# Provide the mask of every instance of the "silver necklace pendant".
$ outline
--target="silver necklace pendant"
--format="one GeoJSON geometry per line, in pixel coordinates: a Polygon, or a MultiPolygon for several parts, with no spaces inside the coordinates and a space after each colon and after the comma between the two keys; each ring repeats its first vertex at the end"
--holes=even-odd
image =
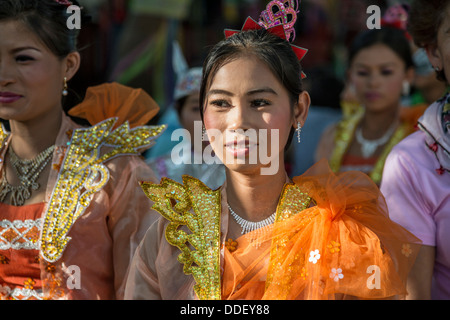
{"type": "Polygon", "coordinates": [[[257,222],[247,221],[249,220],[244,219],[234,212],[234,211],[227,203],[230,212],[233,217],[237,223],[241,226],[242,229],[241,234],[245,234],[252,231],[265,227],[274,223],[275,219],[276,212],[275,211],[272,215],[265,219],[261,221],[257,222]]]}
{"type": "Polygon", "coordinates": [[[378,139],[374,140],[368,140],[363,137],[362,132],[362,128],[360,127],[356,129],[355,135],[358,142],[361,146],[361,152],[364,158],[368,158],[372,156],[374,154],[378,147],[384,145],[389,139],[393,133],[396,127],[396,122],[394,121],[390,128],[386,131],[384,135],[378,139]]]}

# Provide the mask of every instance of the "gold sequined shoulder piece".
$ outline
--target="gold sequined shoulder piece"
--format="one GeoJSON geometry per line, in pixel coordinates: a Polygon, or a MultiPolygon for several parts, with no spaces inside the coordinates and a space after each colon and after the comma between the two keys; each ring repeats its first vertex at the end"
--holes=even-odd
{"type": "Polygon", "coordinates": [[[411,126],[407,123],[401,123],[395,131],[384,148],[381,155],[378,158],[377,162],[376,162],[372,171],[370,174],[371,179],[378,185],[381,184],[383,168],[388,155],[394,146],[396,145],[408,135],[412,132],[411,126]]]}
{"type": "Polygon", "coordinates": [[[220,261],[220,226],[221,204],[221,189],[213,191],[200,181],[192,177],[183,175],[183,185],[168,178],[163,178],[160,184],[155,184],[148,182],[142,182],[141,186],[146,194],[154,203],[153,208],[170,221],[165,234],[168,243],[179,248],[182,252],[178,257],[178,261],[183,264],[183,270],[185,274],[192,274],[196,282],[194,289],[199,299],[204,300],[221,300],[220,261]],[[190,233],[179,228],[186,225],[190,233]]]}
{"type": "Polygon", "coordinates": [[[364,108],[359,108],[351,114],[347,115],[344,119],[339,122],[336,128],[335,138],[334,139],[335,147],[330,157],[329,164],[331,169],[335,172],[339,172],[341,165],[343,157],[347,151],[351,142],[352,142],[354,136],[354,132],[357,126],[361,120],[364,113],[364,108]]]}
{"type": "Polygon", "coordinates": [[[5,129],[2,123],[0,126],[0,148],[3,148],[4,144],[6,141],[9,135],[9,134],[5,129]]]}
{"type": "Polygon", "coordinates": [[[288,183],[284,185],[281,195],[280,200],[277,207],[276,221],[281,221],[288,218],[293,215],[298,213],[306,208],[310,205],[312,199],[309,195],[301,190],[299,186],[293,183],[288,183]]]}
{"type": "Polygon", "coordinates": [[[156,127],[140,127],[132,129],[125,123],[112,131],[117,118],[111,118],[89,128],[81,128],[74,130],[70,141],[54,188],[45,215],[41,239],[41,255],[49,262],[54,262],[60,259],[70,239],[68,234],[72,226],[90,204],[94,194],[102,189],[109,179],[109,171],[103,163],[117,156],[127,154],[139,154],[141,150],[150,146],[155,138],[164,130],[164,126],[156,127]]]}
{"type": "MultiPolygon", "coordinates": [[[[295,228],[300,228],[308,223],[316,215],[315,211],[308,213],[302,212],[306,209],[313,203],[313,199],[306,193],[302,191],[298,185],[291,183],[287,183],[284,187],[282,191],[279,203],[278,203],[274,229],[276,234],[277,224],[282,223],[292,217],[295,216],[299,218],[295,228]]],[[[280,272],[279,268],[284,261],[278,261],[287,257],[283,252],[289,249],[289,241],[290,237],[295,235],[294,232],[291,236],[286,234],[279,236],[275,234],[272,242],[270,259],[266,283],[266,288],[268,288],[271,284],[275,273],[280,272]]],[[[288,275],[285,279],[289,279],[288,275]]]]}

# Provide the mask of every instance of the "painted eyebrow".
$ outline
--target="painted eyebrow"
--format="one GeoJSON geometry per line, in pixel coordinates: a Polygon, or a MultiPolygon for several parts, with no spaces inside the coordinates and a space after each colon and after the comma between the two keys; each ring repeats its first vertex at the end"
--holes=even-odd
{"type": "Polygon", "coordinates": [[[233,96],[235,95],[230,92],[225,90],[219,89],[213,89],[209,91],[208,92],[206,96],[209,97],[211,95],[217,94],[221,94],[229,96],[233,96]]]}
{"type": "Polygon", "coordinates": [[[260,93],[268,93],[276,95],[278,95],[276,91],[269,87],[262,87],[264,88],[260,88],[252,90],[251,89],[248,93],[247,91],[247,95],[252,95],[260,93]]]}
{"type": "MultiPolygon", "coordinates": [[[[276,95],[278,95],[276,91],[269,87],[262,87],[264,88],[252,89],[245,94],[249,96],[261,93],[268,93],[276,95]]],[[[221,94],[229,96],[234,96],[234,94],[228,91],[220,89],[213,89],[208,92],[207,95],[208,96],[215,94],[221,94]]]]}
{"type": "Polygon", "coordinates": [[[36,51],[41,52],[40,50],[34,47],[28,46],[24,47],[21,47],[15,48],[11,50],[11,53],[17,53],[21,51],[29,50],[33,50],[36,51]]]}
{"type": "MultiPolygon", "coordinates": [[[[386,67],[393,66],[397,65],[393,62],[386,62],[388,63],[383,63],[379,65],[376,66],[386,67]]],[[[364,64],[359,63],[355,64],[355,67],[364,67],[366,68],[371,67],[371,66],[364,64]]]]}

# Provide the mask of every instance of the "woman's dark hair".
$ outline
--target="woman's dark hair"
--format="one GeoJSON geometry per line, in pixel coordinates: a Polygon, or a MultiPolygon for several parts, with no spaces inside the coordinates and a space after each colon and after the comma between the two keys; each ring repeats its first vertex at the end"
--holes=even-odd
{"type": "MultiPolygon", "coordinates": [[[[450,3],[448,0],[414,0],[411,4],[408,22],[408,30],[417,46],[424,48],[430,45],[436,45],[437,41],[437,35],[439,27],[440,27],[445,16],[445,10],[450,3]]],[[[436,72],[439,80],[447,82],[443,68],[436,72]]]]}
{"type": "MultiPolygon", "coordinates": [[[[298,100],[299,94],[303,91],[302,86],[301,75],[302,69],[300,63],[289,42],[269,32],[265,29],[260,29],[241,32],[233,35],[215,45],[209,53],[204,62],[202,80],[200,91],[200,109],[202,121],[206,94],[216,74],[221,67],[241,57],[250,55],[259,59],[267,65],[287,90],[289,94],[292,107],[298,100]]],[[[292,127],[291,132],[286,148],[290,145],[294,131],[292,127]]]]}
{"type": "MultiPolygon", "coordinates": [[[[69,29],[66,22],[71,14],[66,12],[68,7],[53,0],[0,0],[0,21],[12,20],[13,21],[20,21],[39,37],[44,44],[58,57],[62,58],[77,50],[77,38],[79,33],[79,29],[69,29]]],[[[78,2],[74,0],[73,4],[79,6],[78,2]]]]}
{"type": "Polygon", "coordinates": [[[356,36],[349,49],[348,58],[348,65],[350,66],[354,58],[361,50],[377,44],[384,44],[392,50],[404,61],[406,69],[414,67],[414,63],[412,57],[411,47],[409,42],[405,35],[404,31],[393,27],[383,27],[380,29],[371,29],[364,31],[356,36]]]}

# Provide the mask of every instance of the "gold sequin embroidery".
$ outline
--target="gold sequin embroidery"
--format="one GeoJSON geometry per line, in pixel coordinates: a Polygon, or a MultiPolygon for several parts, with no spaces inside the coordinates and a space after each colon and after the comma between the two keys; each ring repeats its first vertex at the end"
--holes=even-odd
{"type": "Polygon", "coordinates": [[[188,275],[192,273],[195,283],[194,290],[200,300],[221,300],[220,259],[220,226],[221,204],[221,194],[220,190],[213,191],[197,179],[183,175],[183,185],[164,177],[159,185],[147,182],[140,183],[146,195],[154,202],[153,208],[170,221],[165,234],[168,243],[179,248],[182,252],[178,257],[178,261],[183,264],[183,272],[188,275]],[[179,228],[186,225],[191,233],[185,232],[179,228]],[[195,249],[192,251],[189,244],[195,249]]]}
{"type": "Polygon", "coordinates": [[[154,143],[154,139],[161,134],[165,126],[150,127],[146,126],[130,129],[128,123],[124,123],[116,129],[112,131],[117,118],[111,118],[89,128],[81,128],[74,130],[53,191],[44,220],[41,238],[41,253],[44,259],[49,262],[55,262],[61,257],[70,239],[68,233],[74,223],[84,212],[89,205],[95,193],[102,189],[109,179],[109,171],[103,163],[117,156],[125,154],[137,154],[154,143]]]}
{"type": "MultiPolygon", "coordinates": [[[[294,259],[288,270],[290,274],[283,277],[284,283],[271,287],[274,276],[283,268],[282,266],[290,248],[289,244],[291,236],[294,236],[296,232],[293,230],[292,235],[273,236],[270,258],[266,283],[266,290],[270,285],[272,290],[282,290],[288,293],[287,289],[292,282],[291,278],[301,274],[304,279],[308,273],[304,266],[305,258],[305,254],[301,252],[294,259]]],[[[295,215],[299,214],[300,223],[295,226],[300,228],[309,223],[318,213],[317,209],[307,213],[301,212],[310,206],[312,199],[295,184],[290,183],[285,185],[283,189],[277,209],[274,231],[276,235],[277,224],[286,222],[295,215]]],[[[280,292],[276,295],[282,297],[284,292],[280,292]]]]}

